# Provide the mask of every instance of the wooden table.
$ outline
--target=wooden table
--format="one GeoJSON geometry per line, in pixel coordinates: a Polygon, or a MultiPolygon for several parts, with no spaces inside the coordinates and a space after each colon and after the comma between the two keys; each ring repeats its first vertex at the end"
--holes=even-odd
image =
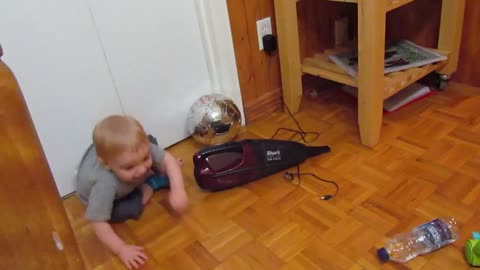
{"type": "Polygon", "coordinates": [[[278,37],[284,103],[294,112],[298,112],[302,96],[302,74],[309,74],[321,77],[358,88],[358,119],[361,141],[365,146],[373,147],[378,143],[380,138],[383,113],[383,101],[404,88],[433,71],[437,71],[442,74],[451,75],[457,68],[459,51],[462,31],[465,0],[442,0],[442,6],[439,37],[437,51],[449,57],[445,61],[384,75],[384,66],[386,14],[390,11],[416,0],[317,0],[356,3],[358,12],[358,54],[359,70],[357,79],[348,75],[340,68],[328,60],[325,54],[319,54],[301,60],[298,26],[297,3],[302,0],[275,0],[276,22],[278,37]]]}

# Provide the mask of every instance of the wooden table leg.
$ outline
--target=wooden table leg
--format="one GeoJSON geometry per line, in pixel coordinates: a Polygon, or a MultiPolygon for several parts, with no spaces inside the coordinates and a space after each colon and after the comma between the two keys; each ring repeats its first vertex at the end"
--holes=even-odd
{"type": "Polygon", "coordinates": [[[283,103],[293,112],[297,112],[299,109],[302,96],[302,78],[300,52],[297,11],[297,4],[298,0],[274,0],[275,10],[280,60],[283,95],[283,103]]]}
{"type": "Polygon", "coordinates": [[[384,59],[385,45],[386,1],[358,0],[358,57],[359,61],[358,70],[358,118],[361,140],[364,145],[370,147],[374,147],[378,142],[380,137],[383,114],[384,86],[384,59]]]}
{"type": "Polygon", "coordinates": [[[442,0],[442,6],[440,27],[438,44],[438,48],[450,52],[448,62],[445,66],[438,71],[439,73],[449,75],[453,74],[457,70],[459,54],[463,25],[463,21],[465,6],[465,0],[442,0]]]}

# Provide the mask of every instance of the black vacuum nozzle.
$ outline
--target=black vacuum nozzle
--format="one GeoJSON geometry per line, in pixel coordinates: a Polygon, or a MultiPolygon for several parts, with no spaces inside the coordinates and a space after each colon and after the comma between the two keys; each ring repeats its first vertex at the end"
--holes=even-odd
{"type": "Polygon", "coordinates": [[[329,146],[305,146],[306,148],[307,158],[313,157],[318,155],[330,152],[331,150],[329,146]]]}

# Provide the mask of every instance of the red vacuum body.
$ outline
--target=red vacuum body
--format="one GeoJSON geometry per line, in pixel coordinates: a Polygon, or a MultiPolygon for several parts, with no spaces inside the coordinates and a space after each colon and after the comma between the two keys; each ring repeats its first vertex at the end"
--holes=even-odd
{"type": "Polygon", "coordinates": [[[215,191],[236,187],[256,180],[279,171],[287,169],[302,162],[308,158],[331,151],[328,146],[306,146],[300,143],[292,141],[261,139],[253,139],[226,143],[221,145],[206,148],[198,152],[193,156],[194,170],[194,174],[197,184],[203,189],[215,191]]]}

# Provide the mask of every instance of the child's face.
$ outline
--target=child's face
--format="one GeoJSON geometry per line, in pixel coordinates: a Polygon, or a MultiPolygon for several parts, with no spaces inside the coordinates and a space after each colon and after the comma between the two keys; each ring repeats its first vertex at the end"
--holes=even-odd
{"type": "Polygon", "coordinates": [[[150,171],[152,165],[152,161],[150,152],[150,148],[148,144],[144,144],[136,149],[130,149],[125,151],[117,157],[112,158],[112,160],[108,162],[108,165],[111,169],[121,181],[129,183],[137,183],[141,182],[146,178],[150,171]]]}

